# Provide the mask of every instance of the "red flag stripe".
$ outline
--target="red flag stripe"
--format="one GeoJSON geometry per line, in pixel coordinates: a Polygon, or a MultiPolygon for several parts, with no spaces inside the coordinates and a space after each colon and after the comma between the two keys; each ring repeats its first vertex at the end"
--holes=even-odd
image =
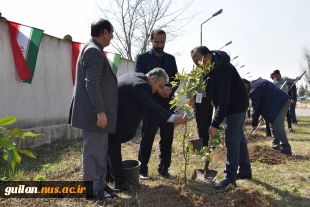
{"type": "Polygon", "coordinates": [[[72,42],[72,79],[73,85],[75,85],[76,71],[77,60],[80,52],[80,47],[81,43],[76,42],[72,42]]]}
{"type": "Polygon", "coordinates": [[[15,64],[20,80],[22,81],[24,80],[32,77],[32,75],[24,58],[17,42],[17,37],[18,29],[19,25],[15,23],[11,22],[8,21],[8,25],[9,29],[11,42],[14,60],[15,64]]]}

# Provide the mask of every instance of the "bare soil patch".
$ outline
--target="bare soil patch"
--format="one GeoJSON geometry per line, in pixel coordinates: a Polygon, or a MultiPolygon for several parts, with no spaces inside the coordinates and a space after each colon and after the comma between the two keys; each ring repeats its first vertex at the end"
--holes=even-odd
{"type": "Polygon", "coordinates": [[[147,206],[154,207],[167,206],[171,207],[176,206],[182,206],[186,207],[197,206],[217,206],[221,207],[232,206],[250,206],[248,207],[257,206],[275,206],[265,196],[261,195],[258,191],[254,191],[246,189],[241,189],[237,188],[231,189],[227,192],[223,193],[208,194],[195,192],[189,188],[184,186],[168,185],[170,186],[163,185],[157,186],[153,188],[148,188],[150,187],[144,185],[137,194],[137,198],[141,206],[147,206]]]}
{"type": "MultiPolygon", "coordinates": [[[[251,162],[255,162],[256,161],[272,165],[273,164],[283,164],[287,162],[287,156],[282,154],[279,152],[271,148],[272,147],[263,146],[250,145],[248,148],[251,162]]],[[[212,161],[217,162],[221,162],[225,161],[226,157],[226,148],[222,147],[218,147],[220,148],[215,149],[211,154],[212,161]]]]}
{"type": "Polygon", "coordinates": [[[271,141],[272,138],[271,137],[267,137],[260,134],[253,134],[249,137],[248,142],[258,142],[271,141]]]}

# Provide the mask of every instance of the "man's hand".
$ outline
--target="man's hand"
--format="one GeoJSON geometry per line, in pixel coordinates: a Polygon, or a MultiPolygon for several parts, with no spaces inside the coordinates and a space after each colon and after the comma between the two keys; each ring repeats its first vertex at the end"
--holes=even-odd
{"type": "Polygon", "coordinates": [[[158,91],[159,95],[164,98],[169,98],[169,96],[172,92],[172,89],[170,87],[166,86],[164,88],[158,91]]]}
{"type": "Polygon", "coordinates": [[[295,103],[294,100],[291,100],[291,103],[294,104],[295,103]]]}
{"type": "Polygon", "coordinates": [[[257,128],[257,126],[252,126],[252,130],[255,131],[257,128]]]}
{"type": "Polygon", "coordinates": [[[212,126],[210,126],[209,129],[209,135],[211,135],[211,140],[213,140],[215,138],[218,128],[216,128],[212,126]]]}
{"type": "Polygon", "coordinates": [[[107,124],[107,118],[105,112],[100,112],[102,113],[98,113],[97,116],[97,126],[101,128],[104,128],[107,124]]]}
{"type": "Polygon", "coordinates": [[[195,108],[195,101],[192,99],[187,99],[187,101],[188,105],[192,108],[195,108]]]}
{"type": "Polygon", "coordinates": [[[297,79],[300,80],[301,78],[301,76],[297,76],[296,80],[297,79]]]}
{"type": "Polygon", "coordinates": [[[173,118],[173,123],[178,124],[186,124],[188,121],[189,120],[187,116],[185,115],[186,116],[180,115],[175,115],[174,120],[173,118]]]}

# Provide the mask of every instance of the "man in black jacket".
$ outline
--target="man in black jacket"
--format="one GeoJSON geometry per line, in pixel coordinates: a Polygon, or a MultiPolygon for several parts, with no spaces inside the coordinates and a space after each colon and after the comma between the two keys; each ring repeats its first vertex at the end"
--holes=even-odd
{"type": "Polygon", "coordinates": [[[155,68],[145,75],[142,73],[126,73],[118,78],[118,100],[116,133],[109,135],[108,157],[110,162],[111,170],[115,185],[115,189],[123,191],[129,189],[129,187],[125,181],[125,175],[122,167],[121,144],[127,142],[133,138],[146,110],[158,114],[162,121],[171,122],[169,123],[185,124],[189,118],[179,115],[175,115],[153,101],[151,95],[162,89],[169,80],[168,76],[164,70],[160,68],[155,68]]]}
{"type": "Polygon", "coordinates": [[[219,51],[210,51],[206,46],[200,46],[192,50],[191,55],[196,66],[200,60],[207,66],[214,62],[214,66],[209,74],[210,79],[208,82],[206,94],[210,97],[215,107],[215,112],[216,114],[209,129],[209,133],[213,139],[221,123],[225,118],[225,125],[226,123],[225,135],[226,139],[225,142],[227,150],[225,175],[224,179],[214,186],[217,190],[225,190],[228,185],[232,184],[236,186],[236,179],[251,179],[252,175],[247,144],[244,136],[243,125],[245,120],[246,112],[249,104],[249,100],[247,92],[242,80],[234,66],[230,62],[230,57],[225,52],[219,51]],[[239,166],[239,172],[237,175],[238,167],[239,166]]]}
{"type": "MultiPolygon", "coordinates": [[[[291,104],[290,107],[289,112],[291,116],[292,124],[297,124],[296,114],[295,111],[297,99],[297,89],[295,83],[292,88],[288,91],[288,95],[289,95],[291,100],[291,104]]],[[[290,84],[289,87],[291,86],[290,84]]]]}

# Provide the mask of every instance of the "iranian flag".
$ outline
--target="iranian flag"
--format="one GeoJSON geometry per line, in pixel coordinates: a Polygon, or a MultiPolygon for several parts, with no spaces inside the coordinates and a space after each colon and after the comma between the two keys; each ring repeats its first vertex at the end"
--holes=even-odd
{"type": "MultiPolygon", "coordinates": [[[[76,74],[76,70],[77,60],[83,44],[78,42],[72,42],[72,69],[71,67],[72,73],[72,80],[74,86],[75,84],[76,74]]],[[[108,59],[109,63],[114,74],[116,75],[120,63],[121,55],[107,52],[104,51],[104,53],[108,59]]]]}
{"type": "Polygon", "coordinates": [[[21,81],[31,84],[35,69],[38,52],[40,44],[43,34],[43,30],[38,29],[8,21],[8,25],[9,29],[11,42],[13,53],[15,65],[19,76],[21,81]]]}
{"type": "Polygon", "coordinates": [[[120,54],[116,54],[112,53],[104,52],[106,56],[107,57],[112,70],[115,75],[117,74],[117,72],[120,62],[121,56],[120,54]]]}
{"type": "Polygon", "coordinates": [[[76,42],[72,42],[72,66],[71,70],[72,74],[72,79],[73,85],[75,85],[76,71],[77,60],[81,49],[82,47],[82,43],[76,42]]]}

